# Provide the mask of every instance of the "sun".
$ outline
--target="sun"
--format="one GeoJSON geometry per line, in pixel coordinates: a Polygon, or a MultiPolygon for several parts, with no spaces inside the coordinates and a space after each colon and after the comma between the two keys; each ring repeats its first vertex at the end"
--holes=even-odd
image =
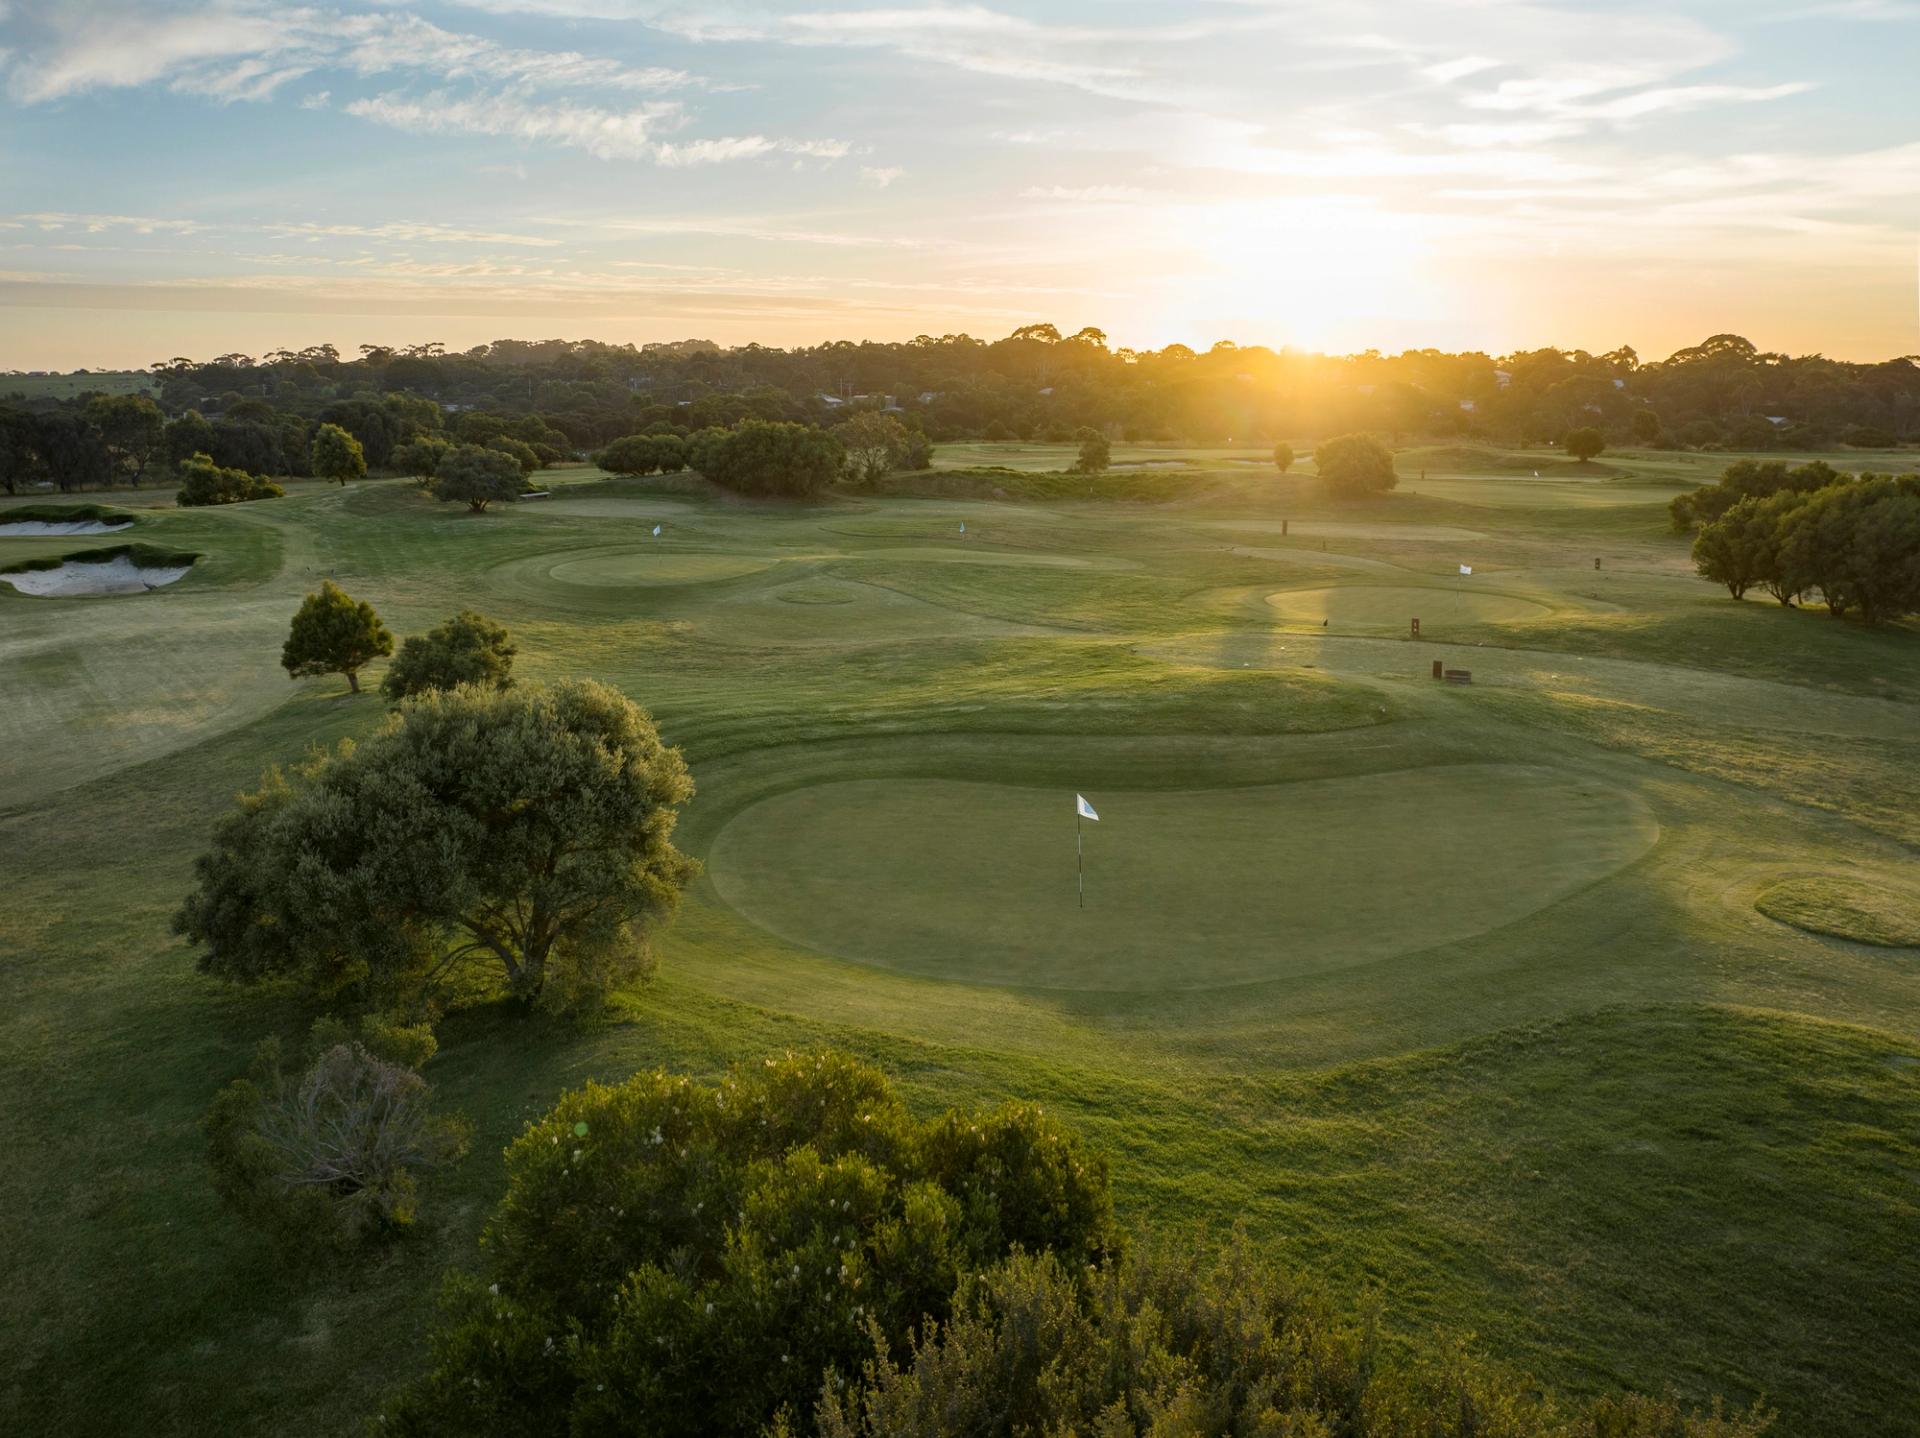
{"type": "Polygon", "coordinates": [[[1168,269],[1158,282],[1142,286],[1160,297],[1150,323],[1153,331],[1191,343],[1223,338],[1248,343],[1270,338],[1301,348],[1339,350],[1377,346],[1402,333],[1411,337],[1446,308],[1446,292],[1432,280],[1433,239],[1419,219],[1385,212],[1361,201],[1317,197],[1243,200],[1197,207],[1170,217],[1168,269]]]}

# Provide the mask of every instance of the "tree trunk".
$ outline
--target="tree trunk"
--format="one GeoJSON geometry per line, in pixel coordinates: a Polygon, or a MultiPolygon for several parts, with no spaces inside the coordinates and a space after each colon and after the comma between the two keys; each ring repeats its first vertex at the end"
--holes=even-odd
{"type": "Polygon", "coordinates": [[[351,692],[356,694],[360,692],[360,686],[357,675],[357,670],[349,669],[344,671],[349,682],[351,692]]]}

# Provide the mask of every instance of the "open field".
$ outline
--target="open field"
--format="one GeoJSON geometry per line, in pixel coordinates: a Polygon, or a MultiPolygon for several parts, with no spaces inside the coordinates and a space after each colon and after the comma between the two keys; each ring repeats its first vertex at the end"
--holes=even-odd
{"type": "MultiPolygon", "coordinates": [[[[42,599],[0,590],[0,845],[10,872],[0,938],[0,1250],[9,1255],[0,1431],[69,1433],[357,1433],[388,1388],[420,1366],[437,1273],[467,1261],[501,1182],[500,1147],[563,1089],[661,1064],[709,1072],[731,1059],[829,1041],[879,1061],[922,1106],[1019,1094],[1061,1111],[1113,1156],[1117,1196],[1131,1216],[1249,1229],[1354,1297],[1377,1287],[1391,1333],[1456,1330],[1569,1394],[1622,1386],[1777,1405],[1787,1438],[1911,1435],[1920,1397],[1920,953],[1912,944],[1920,870],[1920,630],[1870,630],[1727,595],[1695,577],[1663,506],[1729,457],[1630,453],[1579,467],[1548,451],[1407,450],[1401,491],[1373,503],[1334,505],[1258,452],[1115,446],[1116,462],[1180,461],[1170,503],[864,497],[799,508],[725,500],[699,486],[559,474],[553,497],[475,518],[399,482],[296,486],[285,500],[188,512],[112,495],[138,518],[126,540],[203,556],[183,579],[155,593],[42,599]],[[658,948],[660,976],[592,1024],[518,1018],[483,1002],[451,1015],[429,1077],[478,1130],[471,1154],[430,1188],[423,1232],[367,1264],[293,1272],[219,1210],[200,1163],[199,1116],[263,1035],[298,1036],[313,1015],[289,996],[235,991],[200,977],[166,926],[212,818],[265,767],[379,724],[385,705],[335,678],[289,683],[276,660],[298,598],[330,575],[405,636],[470,605],[510,626],[525,678],[600,677],[648,705],[698,781],[680,839],[708,867],[658,948]],[[1102,813],[1084,828],[1087,908],[1077,908],[1073,793],[1102,813]],[[1470,687],[1434,684],[1432,661],[1473,671],[1470,687]]],[[[966,445],[940,451],[940,468],[1061,469],[1063,446],[966,445]]],[[[91,537],[0,537],[0,565],[98,546],[91,537]]],[[[1913,467],[1852,454],[1836,466],[1913,467]]]]}
{"type": "Polygon", "coordinates": [[[71,399],[85,393],[120,394],[153,393],[159,389],[158,382],[149,374],[132,371],[97,371],[92,373],[0,374],[0,400],[14,398],[29,400],[52,399],[71,399]]]}

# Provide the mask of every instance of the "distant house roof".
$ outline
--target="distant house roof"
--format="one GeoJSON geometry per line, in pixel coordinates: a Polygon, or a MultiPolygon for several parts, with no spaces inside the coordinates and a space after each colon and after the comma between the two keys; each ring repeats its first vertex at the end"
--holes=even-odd
{"type": "Polygon", "coordinates": [[[1617,389],[1624,389],[1626,386],[1626,380],[1619,378],[1614,378],[1612,381],[1613,387],[1617,389]]]}
{"type": "Polygon", "coordinates": [[[1765,417],[1770,423],[1776,426],[1781,426],[1786,424],[1790,421],[1787,416],[1781,416],[1770,415],[1765,417]]]}

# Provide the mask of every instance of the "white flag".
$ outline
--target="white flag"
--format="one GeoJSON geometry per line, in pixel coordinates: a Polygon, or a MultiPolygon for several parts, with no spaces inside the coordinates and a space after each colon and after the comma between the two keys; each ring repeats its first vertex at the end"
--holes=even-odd
{"type": "Polygon", "coordinates": [[[652,529],[652,535],[655,537],[659,537],[662,532],[662,525],[656,524],[652,529]]]}
{"type": "Polygon", "coordinates": [[[1098,822],[1099,816],[1093,807],[1083,795],[1076,794],[1076,811],[1078,816],[1098,822]]]}
{"type": "Polygon", "coordinates": [[[966,532],[966,526],[963,520],[959,525],[959,532],[963,534],[966,532]]]}
{"type": "Polygon", "coordinates": [[[1472,566],[1463,564],[1459,566],[1459,574],[1469,576],[1473,573],[1472,566]]]}

